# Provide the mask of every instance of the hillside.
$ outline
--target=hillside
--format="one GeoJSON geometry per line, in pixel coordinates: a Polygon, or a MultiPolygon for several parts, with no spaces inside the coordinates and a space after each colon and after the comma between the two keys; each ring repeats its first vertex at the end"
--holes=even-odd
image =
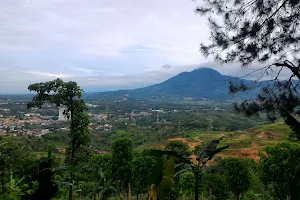
{"type": "Polygon", "coordinates": [[[172,138],[158,144],[154,144],[156,143],[141,146],[141,148],[150,148],[159,147],[163,148],[170,141],[175,140],[179,140],[189,144],[190,150],[194,150],[197,145],[202,145],[209,141],[214,139],[218,139],[224,136],[224,138],[221,142],[220,146],[229,144],[230,147],[217,156],[224,157],[236,157],[251,158],[259,161],[259,153],[263,152],[264,148],[269,145],[275,144],[282,141],[287,138],[287,134],[291,129],[283,122],[278,122],[272,124],[264,125],[252,128],[246,130],[242,130],[231,132],[195,132],[187,138],[180,137],[172,138]]]}
{"type": "Polygon", "coordinates": [[[249,98],[253,98],[256,93],[255,91],[247,93],[240,95],[234,95],[228,94],[228,88],[229,80],[243,81],[246,84],[251,84],[253,81],[247,80],[237,79],[233,77],[220,74],[219,72],[210,68],[200,68],[194,70],[190,72],[183,72],[161,83],[142,88],[135,89],[131,90],[121,90],[117,91],[107,92],[94,93],[94,95],[103,98],[111,99],[124,98],[132,98],[146,100],[153,100],[157,99],[164,100],[184,99],[189,100],[202,100],[206,99],[211,100],[230,100],[239,98],[244,97],[249,98]]]}

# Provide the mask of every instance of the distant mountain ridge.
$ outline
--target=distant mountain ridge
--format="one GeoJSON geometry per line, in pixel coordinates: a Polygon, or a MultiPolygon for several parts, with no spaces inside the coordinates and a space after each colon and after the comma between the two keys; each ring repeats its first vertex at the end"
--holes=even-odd
{"type": "Polygon", "coordinates": [[[182,99],[191,100],[201,100],[205,99],[212,100],[230,100],[239,98],[244,97],[254,98],[257,91],[234,95],[228,93],[229,80],[234,80],[243,81],[246,85],[253,83],[253,81],[243,79],[240,79],[230,76],[223,75],[217,71],[211,68],[199,68],[189,72],[183,72],[161,83],[152,85],[147,87],[134,89],[130,90],[122,90],[107,92],[101,92],[96,94],[100,97],[105,98],[131,98],[145,100],[154,100],[158,99],[163,100],[178,100],[182,99]]]}

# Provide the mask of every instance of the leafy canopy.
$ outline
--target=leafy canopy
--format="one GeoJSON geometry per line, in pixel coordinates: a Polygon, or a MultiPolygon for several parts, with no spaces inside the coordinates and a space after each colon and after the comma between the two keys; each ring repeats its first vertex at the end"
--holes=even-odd
{"type": "Polygon", "coordinates": [[[134,146],[133,140],[125,137],[115,140],[112,144],[112,155],[111,159],[112,163],[111,169],[112,168],[113,175],[116,180],[120,180],[123,184],[123,187],[127,187],[128,183],[130,183],[132,176],[132,164],[134,156],[133,148],[134,146]]]}
{"type": "MultiPolygon", "coordinates": [[[[63,113],[71,121],[70,126],[70,138],[71,140],[66,152],[67,154],[66,162],[73,166],[78,163],[78,159],[76,159],[76,155],[80,154],[84,148],[90,141],[89,136],[89,131],[88,126],[90,122],[89,118],[85,112],[87,111],[87,107],[84,102],[81,98],[83,90],[78,86],[76,82],[71,81],[65,82],[60,79],[56,79],[51,81],[45,82],[36,83],[29,85],[28,90],[36,92],[36,94],[33,98],[32,101],[27,104],[27,108],[37,107],[41,108],[43,104],[47,103],[56,104],[56,106],[61,106],[66,107],[63,113]]],[[[71,183],[69,191],[69,199],[72,200],[73,191],[72,189],[73,187],[71,183]]],[[[70,171],[70,182],[72,183],[74,179],[74,173],[70,171]]],[[[79,158],[82,156],[77,156],[79,158]]]]}
{"type": "Polygon", "coordinates": [[[248,163],[245,160],[237,158],[226,158],[221,161],[221,166],[225,173],[226,181],[228,184],[231,190],[235,195],[239,200],[240,195],[245,192],[250,188],[250,171],[248,163]]]}
{"type": "Polygon", "coordinates": [[[269,184],[274,188],[274,195],[279,199],[286,199],[288,195],[293,199],[300,199],[299,185],[300,187],[300,170],[299,172],[300,166],[300,145],[297,143],[286,142],[272,146],[266,147],[266,155],[262,154],[261,157],[261,177],[263,181],[266,185],[269,184]]]}

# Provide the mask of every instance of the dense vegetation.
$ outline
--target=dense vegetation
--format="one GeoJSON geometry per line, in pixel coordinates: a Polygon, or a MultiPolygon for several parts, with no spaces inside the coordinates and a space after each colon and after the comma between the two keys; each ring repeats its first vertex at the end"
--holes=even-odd
{"type": "MultiPolygon", "coordinates": [[[[130,198],[146,199],[150,186],[149,179],[157,162],[167,162],[168,156],[155,156],[149,149],[142,150],[135,148],[134,141],[128,138],[121,138],[112,143],[111,152],[103,154],[95,154],[88,148],[81,155],[82,160],[73,167],[65,164],[65,153],[55,151],[49,145],[48,154],[44,148],[41,152],[34,151],[29,147],[32,145],[23,140],[7,136],[1,139],[1,195],[3,199],[35,199],[28,196],[39,193],[46,185],[52,185],[58,189],[55,193],[53,199],[67,199],[69,186],[73,184],[74,199],[121,199],[130,198]],[[69,172],[74,172],[74,181],[70,183],[69,172]],[[42,167],[51,169],[43,175],[42,167]]],[[[220,158],[216,157],[209,167],[204,166],[199,175],[200,179],[198,187],[199,199],[263,199],[285,199],[295,194],[297,198],[298,172],[298,160],[300,147],[298,143],[287,141],[267,148],[266,153],[261,155],[261,162],[256,162],[252,159],[232,158],[220,158]]],[[[195,173],[191,170],[186,169],[185,165],[180,165],[175,168],[174,185],[165,199],[194,199],[195,193],[195,173]]],[[[173,141],[166,144],[166,150],[176,152],[181,156],[186,156],[200,152],[204,147],[196,148],[196,152],[191,150],[185,142],[173,141]]],[[[176,166],[184,161],[175,158],[176,166]]]]}

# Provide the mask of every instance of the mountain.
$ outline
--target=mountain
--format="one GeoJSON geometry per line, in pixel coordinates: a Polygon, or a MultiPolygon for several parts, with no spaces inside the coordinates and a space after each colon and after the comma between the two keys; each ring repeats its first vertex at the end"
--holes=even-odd
{"type": "Polygon", "coordinates": [[[237,79],[237,78],[220,74],[219,72],[210,68],[200,68],[194,70],[190,72],[183,72],[161,83],[142,88],[135,89],[131,90],[121,90],[109,92],[105,92],[97,93],[100,97],[107,98],[131,98],[147,100],[161,99],[162,100],[180,99],[197,100],[201,100],[205,99],[214,100],[230,100],[239,98],[243,97],[254,98],[256,91],[235,95],[228,94],[229,81],[234,79],[238,81],[243,81],[246,85],[250,85],[253,81],[247,80],[237,79]]]}

